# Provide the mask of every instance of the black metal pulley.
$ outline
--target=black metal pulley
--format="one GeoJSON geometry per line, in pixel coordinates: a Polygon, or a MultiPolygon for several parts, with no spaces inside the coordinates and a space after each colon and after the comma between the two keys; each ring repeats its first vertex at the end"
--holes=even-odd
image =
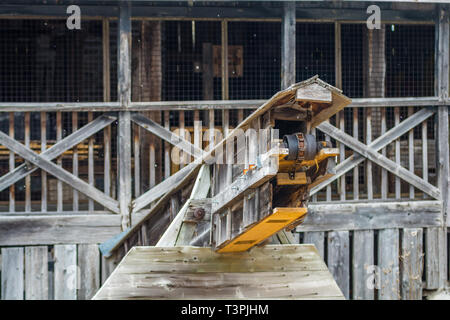
{"type": "Polygon", "coordinates": [[[283,138],[283,142],[285,146],[289,152],[285,159],[288,160],[295,160],[299,161],[308,160],[313,160],[317,154],[319,145],[316,140],[315,136],[308,134],[304,134],[300,132],[295,134],[285,135],[283,138]]]}

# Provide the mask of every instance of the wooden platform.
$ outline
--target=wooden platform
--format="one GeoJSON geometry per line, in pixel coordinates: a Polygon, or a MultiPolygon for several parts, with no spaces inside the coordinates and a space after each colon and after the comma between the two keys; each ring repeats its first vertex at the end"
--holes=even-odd
{"type": "Polygon", "coordinates": [[[262,247],[256,247],[247,252],[222,254],[216,253],[209,248],[191,247],[133,247],[92,299],[250,299],[345,299],[314,245],[302,244],[300,245],[269,245],[262,247]]]}

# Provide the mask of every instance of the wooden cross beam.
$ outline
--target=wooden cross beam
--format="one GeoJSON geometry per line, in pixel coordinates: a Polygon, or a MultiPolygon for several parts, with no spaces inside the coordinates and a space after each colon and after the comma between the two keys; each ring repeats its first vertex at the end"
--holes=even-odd
{"type": "MultiPolygon", "coordinates": [[[[58,142],[57,143],[40,154],[40,156],[47,160],[51,160],[59,156],[69,149],[75,146],[112,123],[117,118],[111,115],[104,114],[58,142]]],[[[33,172],[38,169],[36,166],[30,166],[24,163],[14,169],[1,177],[0,178],[0,191],[2,191],[11,185],[22,179],[33,172]]],[[[1,139],[0,143],[2,143],[1,139]]]]}
{"type": "MultiPolygon", "coordinates": [[[[398,164],[379,153],[378,153],[376,149],[370,146],[364,144],[337,128],[327,122],[323,122],[317,127],[323,132],[333,138],[349,147],[364,157],[379,165],[407,182],[438,200],[440,200],[441,194],[439,189],[432,185],[398,164]]],[[[381,144],[379,141],[377,144],[381,144]]]]}
{"type": "Polygon", "coordinates": [[[131,120],[143,128],[169,143],[193,156],[195,159],[199,158],[203,156],[205,152],[201,149],[195,146],[188,141],[181,137],[175,134],[169,130],[161,126],[152,120],[138,113],[135,113],[131,115],[131,120]]]}
{"type": "MultiPolygon", "coordinates": [[[[387,132],[376,139],[367,146],[372,147],[376,152],[385,147],[390,143],[397,139],[404,134],[427,119],[435,113],[435,108],[429,107],[431,108],[424,108],[415,113],[387,132]]],[[[316,193],[364,161],[366,159],[359,154],[355,154],[336,165],[336,171],[335,175],[326,180],[314,187],[310,191],[310,196],[316,193]]],[[[321,129],[321,124],[316,128],[321,129]]]]}
{"type": "Polygon", "coordinates": [[[61,181],[71,186],[91,199],[103,205],[114,213],[119,213],[119,209],[118,202],[105,194],[96,188],[70,173],[41,155],[26,147],[22,144],[0,131],[0,143],[26,160],[54,176],[61,181]]]}

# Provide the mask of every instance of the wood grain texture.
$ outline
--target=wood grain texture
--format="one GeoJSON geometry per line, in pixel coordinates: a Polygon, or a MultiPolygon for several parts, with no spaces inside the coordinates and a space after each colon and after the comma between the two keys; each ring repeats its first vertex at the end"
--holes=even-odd
{"type": "Polygon", "coordinates": [[[76,245],[72,244],[73,245],[54,245],[54,252],[55,259],[54,270],[54,296],[55,300],[76,300],[77,298],[78,275],[77,262],[77,250],[76,245]]]}
{"type": "Polygon", "coordinates": [[[1,300],[24,300],[24,251],[22,247],[16,248],[1,248],[2,267],[1,271],[1,300]]]}
{"type": "Polygon", "coordinates": [[[328,233],[327,254],[327,264],[330,271],[344,295],[349,300],[350,288],[350,274],[349,270],[350,260],[350,256],[349,231],[334,231],[328,233]]]}
{"type": "Polygon", "coordinates": [[[374,300],[374,287],[368,286],[368,279],[371,275],[370,266],[374,266],[374,230],[355,230],[353,234],[352,270],[352,298],[356,300],[374,300]]]}
{"type": "Polygon", "coordinates": [[[401,292],[403,300],[422,300],[422,286],[423,264],[423,234],[422,229],[416,228],[402,229],[401,253],[402,255],[400,261],[401,273],[402,277],[401,282],[401,292]]]}
{"type": "Polygon", "coordinates": [[[383,229],[378,232],[378,255],[379,277],[379,281],[378,300],[396,300],[400,299],[399,253],[399,229],[383,229]]]}
{"type": "Polygon", "coordinates": [[[245,299],[343,299],[343,296],[313,245],[269,245],[261,248],[253,248],[250,252],[227,254],[216,254],[210,248],[188,247],[169,247],[165,248],[147,247],[134,247],[122,261],[110,277],[94,297],[94,299],[245,299]]]}
{"type": "Polygon", "coordinates": [[[34,246],[32,247],[25,247],[25,300],[47,300],[49,292],[48,283],[48,246],[34,246]]]}
{"type": "Polygon", "coordinates": [[[78,259],[77,264],[79,268],[80,274],[79,281],[79,288],[77,294],[77,300],[87,300],[92,298],[100,286],[100,255],[98,247],[96,244],[82,244],[78,246],[78,259]]]}

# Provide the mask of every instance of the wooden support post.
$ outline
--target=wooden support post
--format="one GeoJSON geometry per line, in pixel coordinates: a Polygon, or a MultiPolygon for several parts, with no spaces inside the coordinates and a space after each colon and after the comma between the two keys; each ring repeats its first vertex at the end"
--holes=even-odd
{"type": "MultiPolygon", "coordinates": [[[[132,187],[131,178],[131,120],[129,111],[124,111],[119,113],[118,140],[118,154],[119,192],[118,197],[120,210],[122,217],[122,230],[128,229],[131,225],[130,207],[131,205],[131,191],[132,187]]],[[[130,3],[128,2],[120,6],[118,37],[118,96],[119,102],[122,107],[129,107],[131,96],[131,62],[130,58],[131,50],[131,12],[130,3]]]]}
{"type": "MultiPolygon", "coordinates": [[[[15,186],[16,185],[12,184],[9,189],[9,212],[11,213],[15,211],[15,186]]],[[[9,115],[9,135],[13,140],[15,137],[15,116],[14,112],[10,112],[9,115]]],[[[14,152],[10,151],[9,154],[9,171],[13,171],[15,167],[15,156],[14,152]]],[[[46,203],[46,196],[45,198],[45,205],[46,203]]],[[[41,112],[41,116],[42,118],[42,114],[41,112]]],[[[45,122],[44,125],[45,127],[45,122]]]]}
{"type": "Polygon", "coordinates": [[[296,11],[295,9],[296,5],[294,1],[284,2],[283,5],[282,30],[281,67],[281,89],[285,89],[295,82],[296,78],[296,72],[295,63],[296,53],[295,49],[296,45],[296,11]]]}
{"type": "Polygon", "coordinates": [[[221,58],[222,68],[221,67],[222,74],[222,100],[228,100],[229,98],[229,86],[228,63],[228,21],[224,19],[221,23],[221,49],[222,49],[221,53],[222,59],[221,58]]]}

